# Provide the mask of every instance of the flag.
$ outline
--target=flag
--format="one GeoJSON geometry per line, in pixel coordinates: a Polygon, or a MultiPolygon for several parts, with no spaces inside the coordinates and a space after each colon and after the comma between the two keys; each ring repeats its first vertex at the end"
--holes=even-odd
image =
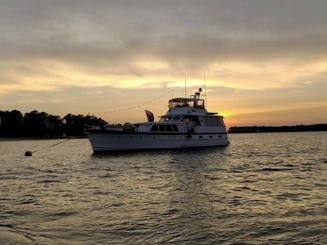
{"type": "Polygon", "coordinates": [[[154,116],[152,112],[147,110],[145,110],[146,115],[148,120],[148,122],[154,122],[154,116]]]}

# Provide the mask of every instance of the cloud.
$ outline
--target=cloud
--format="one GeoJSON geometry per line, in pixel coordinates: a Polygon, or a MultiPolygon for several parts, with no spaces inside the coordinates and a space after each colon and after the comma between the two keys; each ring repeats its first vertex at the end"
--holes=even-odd
{"type": "Polygon", "coordinates": [[[324,71],[327,61],[326,56],[327,52],[325,43],[327,38],[323,37],[295,37],[282,40],[231,40],[208,36],[202,36],[195,34],[185,34],[185,36],[168,36],[156,39],[141,39],[127,40],[117,46],[112,46],[101,43],[95,43],[77,44],[65,39],[59,40],[49,40],[31,45],[12,46],[1,51],[1,56],[5,62],[0,72],[5,76],[6,71],[14,69],[23,76],[35,74],[52,80],[56,77],[62,77],[62,81],[71,81],[69,74],[75,74],[83,80],[92,80],[112,83],[118,85],[117,81],[121,80],[121,86],[132,86],[131,81],[138,87],[138,80],[144,80],[141,84],[173,80],[180,78],[185,74],[189,74],[197,79],[202,78],[206,74],[212,80],[220,80],[219,85],[243,88],[247,86],[260,88],[285,86],[296,82],[299,77],[313,73],[319,73],[324,71]],[[258,84],[257,79],[261,78],[262,84],[258,84]]]}
{"type": "MultiPolygon", "coordinates": [[[[184,74],[190,87],[203,86],[205,76],[208,87],[234,112],[239,108],[259,110],[277,109],[274,105],[284,101],[288,106],[299,106],[305,95],[301,90],[311,93],[312,99],[304,99],[305,103],[322,103],[321,93],[316,84],[325,89],[327,59],[327,16],[325,12],[327,0],[275,0],[218,0],[169,0],[165,1],[147,0],[132,1],[122,0],[107,1],[103,0],[55,0],[1,0],[0,15],[0,93],[2,104],[18,104],[11,98],[15,94],[17,100],[35,105],[42,103],[48,98],[50,104],[57,105],[75,96],[73,90],[80,91],[84,89],[103,100],[107,99],[98,91],[116,90],[120,92],[132,89],[145,89],[149,93],[156,93],[161,89],[184,87],[184,74]],[[240,104],[234,99],[239,98],[240,104]]],[[[82,98],[92,98],[87,94],[79,94],[76,105],[82,102],[82,98]]],[[[219,100],[210,100],[218,104],[219,100]]]]}

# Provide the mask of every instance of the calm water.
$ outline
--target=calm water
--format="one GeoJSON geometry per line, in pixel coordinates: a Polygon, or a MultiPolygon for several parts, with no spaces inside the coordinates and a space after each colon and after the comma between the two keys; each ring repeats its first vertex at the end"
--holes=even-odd
{"type": "Polygon", "coordinates": [[[0,244],[290,244],[327,244],[327,132],[320,133],[291,133],[230,135],[231,144],[224,148],[216,148],[194,151],[170,151],[108,155],[93,155],[87,139],[66,140],[0,141],[0,244]],[[24,157],[25,150],[35,151],[32,157],[24,157]]]}

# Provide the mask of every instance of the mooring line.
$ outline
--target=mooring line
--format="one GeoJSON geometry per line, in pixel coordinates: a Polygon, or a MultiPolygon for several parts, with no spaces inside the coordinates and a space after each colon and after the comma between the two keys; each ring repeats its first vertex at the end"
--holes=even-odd
{"type": "MultiPolygon", "coordinates": [[[[46,149],[44,148],[49,148],[57,146],[70,140],[71,139],[64,139],[59,142],[57,142],[48,146],[40,148],[42,149],[40,150],[46,149]]],[[[26,150],[24,155],[27,156],[32,156],[33,154],[33,153],[41,151],[39,150],[32,151],[28,150],[27,152],[26,150]]]]}
{"type": "Polygon", "coordinates": [[[68,141],[69,140],[71,139],[63,139],[62,141],[55,143],[47,147],[53,147],[68,141]]]}

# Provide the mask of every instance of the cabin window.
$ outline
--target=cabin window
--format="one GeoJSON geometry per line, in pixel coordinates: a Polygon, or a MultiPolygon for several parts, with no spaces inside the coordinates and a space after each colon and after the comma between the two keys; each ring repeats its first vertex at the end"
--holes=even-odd
{"type": "Polygon", "coordinates": [[[199,119],[197,116],[193,116],[192,119],[192,121],[197,123],[200,124],[199,119]]]}
{"type": "Polygon", "coordinates": [[[204,100],[198,100],[194,103],[194,107],[197,108],[204,109],[204,100]]]}
{"type": "Polygon", "coordinates": [[[184,116],[182,120],[184,122],[194,122],[199,124],[199,120],[197,116],[184,116]]]}
{"type": "Polygon", "coordinates": [[[150,131],[153,132],[178,132],[178,129],[176,125],[166,124],[161,125],[155,124],[157,125],[153,125],[150,131]]]}
{"type": "Polygon", "coordinates": [[[183,117],[182,121],[185,122],[190,122],[190,118],[188,117],[183,117]]]}
{"type": "Polygon", "coordinates": [[[206,126],[221,126],[222,124],[220,118],[217,116],[212,116],[208,117],[203,117],[205,127],[206,126]]]}

